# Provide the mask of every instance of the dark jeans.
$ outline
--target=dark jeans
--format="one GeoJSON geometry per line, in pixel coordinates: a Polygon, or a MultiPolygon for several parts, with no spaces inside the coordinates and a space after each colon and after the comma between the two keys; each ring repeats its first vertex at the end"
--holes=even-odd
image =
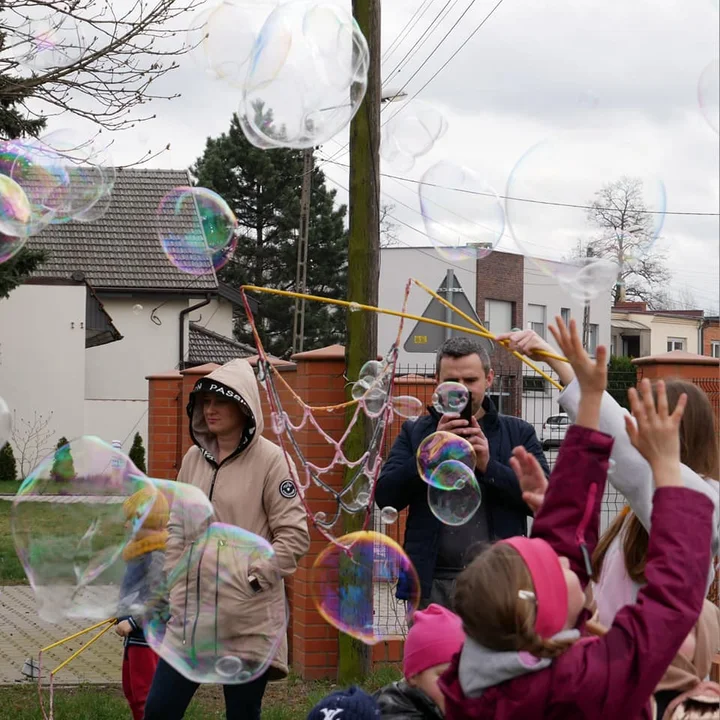
{"type": "MultiPolygon", "coordinates": [[[[144,720],[181,720],[199,685],[187,679],[170,666],[165,660],[160,659],[153,680],[149,695],[146,702],[144,720]]],[[[227,720],[261,720],[261,705],[267,682],[267,673],[249,683],[234,685],[223,685],[227,720]]]]}
{"type": "Polygon", "coordinates": [[[422,598],[419,605],[420,610],[426,609],[429,605],[434,603],[442,606],[450,610],[454,610],[453,596],[456,582],[455,578],[445,577],[441,578],[435,577],[432,582],[431,592],[430,597],[422,598]]]}

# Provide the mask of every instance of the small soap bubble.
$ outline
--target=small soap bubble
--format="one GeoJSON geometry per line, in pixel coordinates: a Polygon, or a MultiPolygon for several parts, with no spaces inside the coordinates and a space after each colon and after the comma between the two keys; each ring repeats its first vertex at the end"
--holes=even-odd
{"type": "Polygon", "coordinates": [[[132,306],[132,311],[134,315],[139,315],[143,312],[143,308],[142,304],[136,304],[132,306]]]}
{"type": "Polygon", "coordinates": [[[422,415],[424,409],[421,399],[411,396],[398,396],[392,398],[392,404],[393,412],[401,417],[409,419],[416,419],[422,415]]]}
{"type": "Polygon", "coordinates": [[[12,415],[6,401],[0,396],[0,450],[9,441],[12,433],[12,415]]]}
{"type": "Polygon", "coordinates": [[[401,104],[401,100],[389,107],[388,114],[393,113],[383,125],[380,151],[381,157],[406,173],[414,167],[416,159],[428,153],[447,130],[447,123],[441,112],[431,104],[416,100],[401,104]]]}
{"type": "Polygon", "coordinates": [[[469,397],[468,389],[460,383],[454,382],[444,382],[439,385],[433,394],[432,398],[432,402],[435,409],[439,414],[461,413],[468,403],[469,397]]]}
{"type": "Polygon", "coordinates": [[[349,311],[355,313],[353,312],[357,312],[361,310],[361,308],[359,304],[355,302],[351,302],[349,306],[349,311]]]}
{"type": "Polygon", "coordinates": [[[318,523],[322,524],[327,522],[327,517],[326,513],[322,512],[317,512],[314,516],[314,520],[318,523]]]}
{"type": "MultiPolygon", "coordinates": [[[[464,438],[446,431],[439,431],[430,435],[420,443],[416,455],[418,474],[427,483],[433,485],[440,483],[439,488],[449,490],[454,488],[458,479],[465,479],[465,475],[456,476],[451,473],[445,472],[436,473],[439,466],[448,461],[457,461],[474,473],[476,458],[475,452],[471,444],[464,438]]],[[[454,465],[444,466],[448,470],[453,469],[454,465]]]]}
{"type": "Polygon", "coordinates": [[[285,432],[286,428],[286,417],[283,411],[278,412],[271,412],[271,424],[272,430],[275,435],[281,435],[285,432]]]}
{"type": "Polygon", "coordinates": [[[468,259],[481,259],[490,254],[499,244],[505,230],[505,219],[503,207],[495,190],[472,169],[442,160],[427,170],[422,177],[418,188],[421,210],[426,232],[431,244],[442,258],[450,262],[468,259]]]}
{"type": "Polygon", "coordinates": [[[165,585],[157,595],[169,597],[169,607],[159,605],[145,623],[144,632],[150,647],[179,673],[193,682],[204,683],[240,684],[249,682],[264,674],[277,653],[286,633],[288,616],[282,585],[275,580],[263,580],[263,573],[272,573],[277,562],[273,548],[265,539],[232,525],[213,523],[195,542],[188,546],[169,574],[165,585]],[[255,576],[259,581],[275,583],[257,593],[250,585],[248,576],[255,576]],[[238,617],[253,617],[253,624],[237,622],[238,617]]]}
{"type": "Polygon", "coordinates": [[[380,519],[382,524],[392,524],[396,522],[398,518],[398,512],[395,508],[390,506],[387,506],[381,509],[380,519]]]}
{"type": "Polygon", "coordinates": [[[369,645],[393,638],[401,638],[407,630],[407,624],[420,602],[420,586],[415,568],[403,549],[387,535],[374,532],[356,532],[338,539],[339,546],[332,543],[319,555],[312,568],[310,586],[314,602],[320,614],[333,627],[369,645]],[[392,593],[396,590],[400,598],[405,599],[404,614],[397,617],[397,623],[377,622],[373,611],[375,594],[392,593]]]}
{"type": "Polygon", "coordinates": [[[455,460],[447,460],[439,465],[434,472],[433,481],[428,488],[428,506],[435,517],[443,523],[450,526],[458,526],[467,523],[474,515],[481,505],[482,493],[478,482],[473,472],[464,464],[455,460]],[[441,489],[443,484],[452,489],[441,489]]]}
{"type": "Polygon", "coordinates": [[[216,193],[206,188],[194,187],[177,187],[161,200],[156,215],[156,228],[164,252],[173,265],[184,272],[195,275],[203,275],[222,268],[232,258],[237,242],[237,219],[227,203],[216,193]]]}
{"type": "Polygon", "coordinates": [[[362,508],[366,508],[369,504],[370,500],[370,494],[366,492],[360,492],[356,497],[358,505],[362,508]]]}

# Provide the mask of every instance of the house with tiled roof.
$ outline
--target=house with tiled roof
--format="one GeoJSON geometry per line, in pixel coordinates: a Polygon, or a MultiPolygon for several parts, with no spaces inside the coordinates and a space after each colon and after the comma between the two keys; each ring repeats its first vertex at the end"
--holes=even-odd
{"type": "MultiPolygon", "coordinates": [[[[49,427],[55,437],[94,434],[108,441],[121,440],[127,450],[137,430],[147,439],[148,375],[161,371],[254,355],[256,349],[233,340],[233,314],[241,309],[242,299],[238,291],[220,282],[211,266],[200,276],[183,273],[167,259],[156,233],[156,210],[162,198],[174,188],[191,184],[186,171],[143,169],[123,169],[118,171],[108,210],[99,220],[51,225],[28,242],[29,247],[46,249],[49,258],[31,279],[0,301],[0,393],[19,419],[50,418],[49,427]]],[[[191,227],[198,219],[191,216],[177,220],[191,227]]]]}

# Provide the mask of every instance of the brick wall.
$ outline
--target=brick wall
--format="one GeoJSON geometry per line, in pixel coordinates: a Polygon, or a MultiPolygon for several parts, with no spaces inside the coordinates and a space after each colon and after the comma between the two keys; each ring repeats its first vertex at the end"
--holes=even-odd
{"type": "Polygon", "coordinates": [[[720,324],[717,320],[713,320],[703,331],[703,342],[702,355],[711,356],[711,345],[713,341],[720,342],[720,324]]]}
{"type": "MultiPolygon", "coordinates": [[[[524,256],[500,252],[494,252],[477,262],[477,279],[476,310],[481,322],[485,323],[485,300],[498,300],[512,303],[512,327],[524,328],[524,256]]],[[[497,348],[491,357],[491,363],[497,374],[501,374],[505,377],[503,390],[510,393],[509,402],[503,408],[504,414],[520,415],[522,405],[522,362],[501,348],[497,348]],[[509,380],[508,376],[514,377],[515,381],[509,380]]]]}

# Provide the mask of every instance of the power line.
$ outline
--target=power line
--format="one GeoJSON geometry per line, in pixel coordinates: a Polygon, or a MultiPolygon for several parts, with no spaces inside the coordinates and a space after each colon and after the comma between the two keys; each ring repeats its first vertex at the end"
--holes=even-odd
{"type": "Polygon", "coordinates": [[[409,35],[425,13],[429,10],[434,0],[423,0],[422,4],[413,14],[410,19],[398,34],[395,39],[384,53],[383,52],[382,60],[386,59],[391,55],[395,48],[399,47],[407,36],[409,35]]]}
{"type": "MultiPolygon", "coordinates": [[[[590,210],[612,210],[612,208],[603,208],[595,206],[527,198],[509,196],[498,194],[499,199],[549,206],[564,207],[573,209],[590,210]]],[[[493,193],[489,193],[461,188],[450,187],[428,182],[422,183],[422,181],[386,173],[379,173],[383,177],[415,184],[422,184],[432,187],[468,194],[493,198],[497,197],[493,193]]],[[[642,210],[636,212],[654,215],[679,216],[718,217],[720,213],[714,212],[679,211],[642,210]]],[[[346,164],[334,161],[330,159],[325,159],[326,162],[343,167],[350,167],[346,164]]]]}

